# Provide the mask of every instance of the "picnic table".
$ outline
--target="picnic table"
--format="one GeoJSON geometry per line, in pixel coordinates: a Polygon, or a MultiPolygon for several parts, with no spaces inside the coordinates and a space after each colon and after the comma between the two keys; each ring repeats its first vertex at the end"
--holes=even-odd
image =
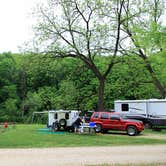
{"type": "Polygon", "coordinates": [[[95,127],[96,129],[96,124],[92,122],[89,123],[83,123],[80,127],[80,133],[88,133],[89,134],[93,132],[96,133],[95,127]]]}

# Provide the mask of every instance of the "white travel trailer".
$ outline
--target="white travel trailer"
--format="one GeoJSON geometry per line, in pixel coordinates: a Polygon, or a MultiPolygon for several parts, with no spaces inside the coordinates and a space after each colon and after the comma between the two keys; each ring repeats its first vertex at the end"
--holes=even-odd
{"type": "Polygon", "coordinates": [[[150,128],[154,126],[166,126],[166,99],[150,99],[146,100],[116,100],[114,103],[114,110],[115,112],[119,112],[124,114],[129,118],[140,120],[142,120],[146,126],[144,127],[150,128]]]}
{"type": "Polygon", "coordinates": [[[162,118],[166,118],[166,99],[150,99],[146,100],[118,100],[114,102],[115,113],[116,112],[123,112],[125,114],[141,115],[147,117],[147,118],[149,117],[162,118]]]}

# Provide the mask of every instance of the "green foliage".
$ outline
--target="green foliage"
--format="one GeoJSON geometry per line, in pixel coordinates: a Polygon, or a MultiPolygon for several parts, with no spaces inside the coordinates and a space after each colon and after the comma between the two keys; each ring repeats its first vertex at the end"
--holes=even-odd
{"type": "Polygon", "coordinates": [[[54,107],[54,108],[59,109],[65,109],[74,110],[76,105],[76,101],[77,93],[78,93],[76,87],[75,89],[74,83],[68,80],[63,80],[65,81],[62,81],[60,86],[56,94],[55,101],[56,101],[54,107]]]}
{"type": "Polygon", "coordinates": [[[47,86],[39,88],[39,90],[37,92],[41,99],[42,109],[45,110],[50,110],[55,108],[56,101],[55,98],[56,89],[53,87],[48,87],[47,86]]]}
{"type": "Polygon", "coordinates": [[[85,111],[97,109],[98,99],[99,94],[98,89],[100,84],[99,80],[104,80],[105,84],[104,105],[106,110],[112,109],[114,100],[119,99],[136,99],[159,98],[160,95],[153,84],[157,79],[163,85],[162,89],[166,87],[166,79],[165,75],[166,71],[166,28],[162,23],[160,18],[165,11],[164,0],[156,1],[147,0],[137,1],[133,0],[127,1],[120,1],[114,0],[110,1],[100,0],[58,1],[50,0],[46,8],[43,6],[39,7],[39,23],[36,27],[37,33],[37,40],[40,44],[40,48],[45,51],[50,55],[32,54],[32,53],[21,55],[6,53],[0,54],[0,121],[21,121],[30,119],[32,112],[54,109],[73,109],[85,111]],[[120,27],[118,50],[116,54],[115,45],[117,41],[118,23],[120,27]],[[151,69],[147,72],[148,66],[145,66],[148,61],[150,66],[155,71],[150,75],[151,69]],[[108,67],[115,63],[110,74],[106,74],[110,72],[108,67]],[[57,59],[53,57],[61,57],[66,59],[57,59]],[[135,54],[143,57],[140,60],[135,54]],[[65,57],[77,57],[77,59],[67,58],[65,57]],[[123,51],[125,56],[121,56],[123,51]],[[126,52],[130,55],[126,57],[126,52]],[[60,8],[61,12],[57,14],[60,8]]]}
{"type": "Polygon", "coordinates": [[[17,119],[18,121],[17,116],[19,116],[19,114],[20,114],[17,106],[18,102],[18,100],[16,99],[10,98],[8,99],[4,102],[4,106],[5,114],[7,114],[7,117],[2,120],[5,121],[7,120],[8,121],[17,121],[17,119]]]}
{"type": "Polygon", "coordinates": [[[34,111],[35,112],[36,111],[40,111],[40,110],[42,106],[42,100],[38,93],[37,92],[33,92],[32,94],[32,92],[28,92],[27,95],[26,100],[22,103],[22,107],[25,107],[27,111],[32,113],[34,111]]]}
{"type": "MultiPolygon", "coordinates": [[[[30,122],[34,111],[40,111],[54,109],[63,109],[88,111],[89,110],[96,110],[98,99],[97,97],[98,93],[97,88],[99,83],[92,72],[86,68],[86,66],[80,61],[70,58],[59,60],[50,58],[46,59],[45,57],[38,55],[5,55],[0,55],[1,60],[0,65],[0,86],[1,84],[0,93],[0,121],[15,121],[30,122]],[[8,66],[10,61],[10,67],[8,66]]],[[[118,62],[114,67],[111,73],[106,81],[105,88],[104,104],[106,110],[113,109],[114,100],[119,99],[137,99],[158,98],[159,94],[152,83],[151,78],[144,66],[144,62],[136,56],[117,57],[118,62]]],[[[150,60],[155,70],[157,76],[166,87],[166,80],[165,76],[166,68],[164,51],[150,56],[150,60]]],[[[95,59],[98,68],[102,71],[110,58],[98,56],[95,59]]]]}
{"type": "Polygon", "coordinates": [[[2,53],[4,54],[0,54],[0,121],[4,121],[8,120],[12,121],[16,121],[18,114],[18,105],[19,99],[17,95],[17,86],[15,81],[16,71],[15,62],[11,53],[2,53]]]}
{"type": "Polygon", "coordinates": [[[150,56],[150,60],[151,62],[157,77],[158,79],[159,77],[159,79],[164,86],[165,88],[166,86],[166,79],[165,74],[166,76],[165,72],[166,74],[166,68],[164,63],[166,60],[166,50],[163,50],[163,51],[156,54],[152,54],[154,55],[150,56]]]}
{"type": "Polygon", "coordinates": [[[154,85],[152,84],[151,79],[146,69],[145,68],[143,63],[142,60],[135,56],[133,56],[131,57],[133,58],[129,57],[124,58],[124,60],[123,64],[119,66],[119,65],[114,67],[112,75],[110,77],[110,83],[112,84],[111,89],[112,93],[115,94],[114,99],[140,99],[153,98],[157,97],[157,93],[155,91],[154,85]],[[113,90],[117,89],[116,90],[116,91],[113,90]]]}
{"type": "Polygon", "coordinates": [[[147,55],[151,55],[159,52],[165,50],[166,40],[166,28],[160,24],[156,23],[152,21],[152,22],[148,23],[150,24],[148,28],[146,27],[141,26],[137,25],[133,25],[134,37],[137,43],[136,44],[140,46],[140,48],[144,49],[144,50],[147,55]]]}

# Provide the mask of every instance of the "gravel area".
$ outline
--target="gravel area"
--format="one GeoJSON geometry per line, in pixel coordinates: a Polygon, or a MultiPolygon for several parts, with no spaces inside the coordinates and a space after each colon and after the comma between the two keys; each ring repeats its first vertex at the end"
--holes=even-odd
{"type": "Polygon", "coordinates": [[[135,163],[133,164],[145,163],[143,164],[150,163],[157,163],[166,164],[166,145],[154,145],[148,146],[124,146],[102,147],[83,147],[61,148],[43,148],[21,149],[0,149],[0,165],[5,166],[83,166],[93,164],[130,164],[135,163]]]}

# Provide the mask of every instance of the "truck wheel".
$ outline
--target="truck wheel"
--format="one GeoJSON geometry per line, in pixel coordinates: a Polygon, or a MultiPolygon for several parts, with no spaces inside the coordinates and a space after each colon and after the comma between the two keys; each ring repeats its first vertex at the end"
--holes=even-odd
{"type": "Polygon", "coordinates": [[[100,132],[102,131],[102,125],[100,124],[96,124],[95,132],[99,133],[100,132]]]}
{"type": "Polygon", "coordinates": [[[128,126],[127,129],[127,133],[129,136],[133,136],[137,135],[137,131],[136,127],[132,126],[128,126]]]}

